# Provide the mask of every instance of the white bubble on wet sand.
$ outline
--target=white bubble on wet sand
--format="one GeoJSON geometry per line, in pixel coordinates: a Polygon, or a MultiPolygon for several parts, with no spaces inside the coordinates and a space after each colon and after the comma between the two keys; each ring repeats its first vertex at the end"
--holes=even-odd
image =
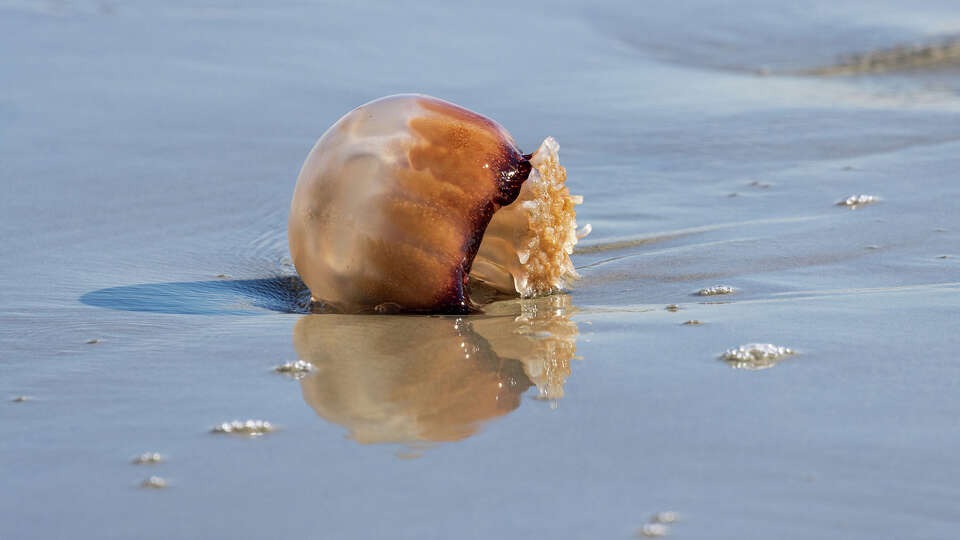
{"type": "Polygon", "coordinates": [[[786,347],[770,344],[752,343],[725,351],[720,358],[736,369],[759,370],[772,367],[785,357],[796,354],[795,350],[786,347]]]}
{"type": "Polygon", "coordinates": [[[859,195],[852,195],[838,202],[836,206],[841,206],[853,210],[868,205],[873,204],[879,201],[879,197],[871,195],[861,194],[859,195]]]}
{"type": "Polygon", "coordinates": [[[245,435],[253,437],[260,436],[272,432],[275,428],[270,422],[262,420],[253,420],[252,419],[244,422],[237,420],[230,422],[225,422],[214,427],[211,432],[217,434],[228,434],[245,435]]]}
{"type": "Polygon", "coordinates": [[[132,463],[137,465],[146,464],[153,464],[160,463],[165,461],[165,457],[159,453],[153,452],[147,452],[138,456],[132,460],[132,463]]]}
{"type": "Polygon", "coordinates": [[[698,290],[695,294],[699,296],[707,296],[726,295],[736,293],[737,289],[733,287],[724,285],[715,285],[717,286],[708,287],[698,290]]]}
{"type": "Polygon", "coordinates": [[[157,476],[151,476],[143,481],[140,485],[142,488],[155,489],[159,489],[166,488],[168,484],[167,480],[161,477],[157,476]]]}
{"type": "Polygon", "coordinates": [[[290,376],[296,379],[300,379],[304,377],[316,368],[310,363],[299,359],[294,362],[287,362],[279,366],[274,369],[275,372],[290,376]]]}
{"type": "Polygon", "coordinates": [[[643,525],[640,529],[638,529],[635,535],[642,538],[646,538],[665,537],[669,532],[669,528],[667,525],[660,523],[648,523],[643,525]]]}
{"type": "Polygon", "coordinates": [[[659,512],[650,517],[649,523],[671,524],[678,521],[680,516],[677,512],[671,511],[663,511],[659,512]]]}

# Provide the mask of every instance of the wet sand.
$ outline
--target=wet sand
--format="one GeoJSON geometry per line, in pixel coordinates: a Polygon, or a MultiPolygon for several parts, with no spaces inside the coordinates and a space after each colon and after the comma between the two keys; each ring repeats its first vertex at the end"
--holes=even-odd
{"type": "Polygon", "coordinates": [[[807,0],[788,8],[746,1],[729,6],[615,3],[586,10],[575,4],[391,7],[237,3],[213,5],[7,2],[0,5],[0,157],[0,398],[1,538],[492,538],[629,538],[661,510],[680,513],[667,533],[680,538],[951,538],[960,525],[960,445],[956,322],[960,308],[960,71],[946,65],[839,77],[786,75],[906,44],[938,44],[960,31],[960,13],[947,1],[831,3],[807,0]],[[424,92],[498,119],[527,151],[549,134],[558,139],[571,191],[585,196],[577,220],[594,226],[573,259],[584,278],[567,295],[492,303],[481,317],[310,316],[286,251],[286,213],[298,169],[317,137],[344,112],[370,99],[396,92],[424,92]],[[756,342],[794,350],[761,366],[720,359],[723,352],[756,342]],[[262,434],[210,432],[232,420],[270,422],[262,434]],[[860,194],[877,198],[871,205],[837,205],[860,194]],[[275,368],[299,360],[311,367],[280,374],[275,368]],[[723,295],[698,291],[729,286],[723,295]]]}

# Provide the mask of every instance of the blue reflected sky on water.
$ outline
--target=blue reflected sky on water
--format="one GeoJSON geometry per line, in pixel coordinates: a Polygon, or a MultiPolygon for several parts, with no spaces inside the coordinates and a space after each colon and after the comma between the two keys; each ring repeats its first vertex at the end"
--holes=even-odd
{"type": "Polygon", "coordinates": [[[7,488],[0,497],[0,537],[165,538],[408,538],[489,537],[627,538],[657,510],[681,512],[671,535],[688,538],[949,538],[958,527],[956,366],[960,231],[956,208],[960,147],[960,77],[954,69],[828,78],[790,76],[788,71],[830,63],[843,55],[956,34],[960,19],[953,2],[702,2],[476,4],[472,6],[271,2],[7,2],[0,5],[0,161],[0,299],[0,397],[30,396],[27,402],[0,404],[0,465],[7,488]],[[282,312],[299,293],[281,283],[291,271],[286,248],[286,212],[298,168],[318,135],[350,108],[381,95],[411,91],[436,95],[494,117],[527,149],[549,134],[559,139],[571,190],[586,197],[579,216],[595,230],[584,246],[625,245],[576,255],[584,278],[559,305],[507,302],[478,318],[360,323],[282,312]],[[761,372],[734,370],[716,358],[723,350],[759,340],[796,348],[799,354],[761,372]],[[256,440],[216,437],[207,430],[233,418],[269,419],[279,430],[256,440]],[[275,366],[312,354],[328,376],[298,381],[272,372],[275,366]],[[834,203],[860,192],[879,196],[878,204],[851,211],[834,203]],[[127,462],[145,450],[169,455],[165,464],[140,468],[127,462]],[[738,294],[705,300],[692,293],[710,285],[734,285],[738,294]],[[154,473],[170,480],[167,490],[140,491],[138,483],[154,473]],[[361,444],[356,433],[403,434],[380,444],[361,444]]]}

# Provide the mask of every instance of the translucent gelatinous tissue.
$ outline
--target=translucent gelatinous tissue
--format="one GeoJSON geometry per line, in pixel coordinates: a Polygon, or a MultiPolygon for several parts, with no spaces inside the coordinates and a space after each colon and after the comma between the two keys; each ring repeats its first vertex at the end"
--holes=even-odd
{"type": "Polygon", "coordinates": [[[574,205],[582,203],[582,197],[571,195],[565,185],[566,171],[559,163],[559,143],[549,136],[530,158],[532,169],[515,202],[503,208],[491,218],[473,265],[471,276],[505,292],[516,292],[525,297],[558,291],[570,281],[579,277],[575,270],[570,257],[579,238],[591,232],[589,224],[578,232],[574,205]]]}
{"type": "Polygon", "coordinates": [[[564,184],[567,172],[558,163],[558,143],[549,137],[534,154],[522,154],[507,131],[494,121],[450,103],[423,95],[399,95],[376,100],[346,114],[319,139],[303,166],[294,192],[289,220],[290,251],[295,266],[316,299],[334,309],[349,312],[374,311],[414,311],[464,313],[472,310],[468,286],[471,277],[503,292],[529,296],[557,291],[577,276],[569,257],[577,240],[574,205],[582,199],[570,195],[564,184]]]}

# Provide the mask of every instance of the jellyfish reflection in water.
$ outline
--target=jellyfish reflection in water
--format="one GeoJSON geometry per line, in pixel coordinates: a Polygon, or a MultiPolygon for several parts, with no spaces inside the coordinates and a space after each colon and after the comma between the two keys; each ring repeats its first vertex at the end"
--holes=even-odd
{"type": "Polygon", "coordinates": [[[577,326],[570,318],[574,311],[566,294],[533,299],[500,302],[487,306],[485,315],[465,317],[443,316],[309,315],[300,319],[294,329],[294,345],[300,358],[313,364],[316,372],[301,381],[304,399],[321,417],[348,429],[350,438],[362,444],[395,443],[417,446],[427,443],[462,440],[476,433],[484,423],[518,408],[524,391],[535,385],[540,399],[555,400],[563,396],[563,385],[570,372],[570,361],[575,357],[577,326]]]}

